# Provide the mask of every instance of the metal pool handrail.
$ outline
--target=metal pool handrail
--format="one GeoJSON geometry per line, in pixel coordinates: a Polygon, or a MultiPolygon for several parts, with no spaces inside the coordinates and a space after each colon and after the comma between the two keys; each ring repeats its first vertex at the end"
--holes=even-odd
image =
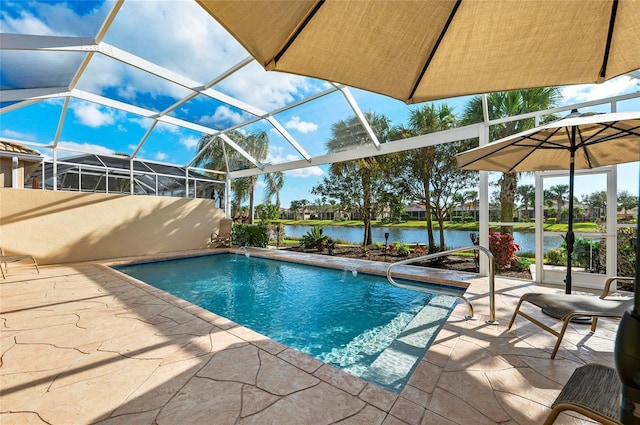
{"type": "Polygon", "coordinates": [[[391,269],[396,266],[414,263],[423,260],[427,260],[436,258],[459,252],[476,251],[482,252],[488,256],[489,260],[489,298],[490,318],[485,322],[488,324],[499,324],[495,319],[495,286],[494,255],[485,247],[475,245],[473,246],[453,249],[395,262],[389,265],[387,269],[387,279],[392,285],[408,289],[418,290],[425,292],[433,293],[439,295],[453,296],[465,302],[469,310],[469,314],[465,318],[469,319],[474,317],[473,307],[470,301],[464,296],[436,290],[429,288],[429,290],[414,286],[401,284],[394,281],[391,275],[391,269]]]}

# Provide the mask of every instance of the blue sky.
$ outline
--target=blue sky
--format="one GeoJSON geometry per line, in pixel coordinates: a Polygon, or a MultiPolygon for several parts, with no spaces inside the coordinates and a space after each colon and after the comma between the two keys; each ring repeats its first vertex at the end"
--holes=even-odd
{"type": "MultiPolygon", "coordinates": [[[[193,1],[139,1],[126,1],[104,39],[105,42],[204,84],[247,56],[247,52],[218,25],[193,1]]],[[[118,152],[132,153],[151,124],[151,120],[77,99],[72,99],[58,145],[73,154],[78,150],[111,154],[118,152]]],[[[0,24],[1,32],[52,35],[94,37],[113,3],[98,1],[54,2],[0,0],[0,24]]],[[[188,90],[101,55],[96,55],[76,88],[131,103],[155,111],[161,111],[188,95],[188,90]]],[[[254,62],[212,88],[264,111],[276,110],[327,88],[325,82],[293,75],[266,72],[254,62]]],[[[333,123],[354,115],[341,93],[333,93],[274,116],[312,156],[324,153],[333,123]]],[[[2,88],[26,87],[30,84],[67,84],[84,55],[76,53],[34,52],[20,56],[9,51],[2,51],[3,68],[0,72],[2,88]]],[[[5,138],[34,143],[33,147],[50,156],[50,150],[37,146],[49,144],[54,139],[64,99],[53,99],[0,115],[0,135],[5,138]]],[[[200,133],[184,128],[159,124],[138,153],[141,158],[183,165],[193,158],[200,133]]],[[[251,114],[204,96],[198,96],[172,112],[173,116],[216,128],[223,128],[251,118],[251,114]]],[[[639,81],[623,76],[598,85],[581,85],[562,88],[563,105],[603,98],[640,90],[639,81]]],[[[281,194],[283,207],[298,199],[315,200],[309,190],[326,175],[326,167],[311,167],[287,172],[285,186],[281,194]]],[[[352,93],[362,110],[385,115],[395,124],[405,124],[411,109],[422,105],[407,106],[403,102],[352,88],[352,93]]],[[[266,130],[271,138],[268,162],[277,163],[301,157],[269,124],[257,123],[246,127],[246,131],[266,130]]],[[[619,167],[619,189],[638,194],[638,162],[619,167]]],[[[601,177],[580,177],[576,191],[578,195],[604,189],[601,177]]],[[[468,97],[445,100],[461,114],[468,97]]],[[[639,100],[620,103],[618,111],[640,110],[639,100]]],[[[263,201],[263,189],[258,187],[257,201],[263,201]]],[[[531,177],[524,177],[521,183],[531,183],[531,177]]]]}

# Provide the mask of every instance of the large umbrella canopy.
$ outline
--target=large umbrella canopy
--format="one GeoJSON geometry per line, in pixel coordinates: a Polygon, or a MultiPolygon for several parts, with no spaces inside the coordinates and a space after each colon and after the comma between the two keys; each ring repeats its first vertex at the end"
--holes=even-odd
{"type": "Polygon", "coordinates": [[[599,82],[640,68],[640,0],[527,0],[465,0],[351,1],[329,0],[262,1],[197,0],[200,5],[217,20],[267,69],[315,77],[387,95],[411,103],[463,95],[570,84],[599,82]]]}
{"type": "Polygon", "coordinates": [[[550,123],[459,154],[456,158],[459,167],[468,170],[480,170],[510,172],[553,170],[569,170],[569,215],[568,230],[566,239],[568,255],[566,286],[566,292],[571,294],[571,259],[574,241],[573,226],[573,203],[574,169],[587,169],[629,162],[640,161],[640,112],[600,114],[588,113],[583,114],[573,111],[569,116],[550,123]]]}

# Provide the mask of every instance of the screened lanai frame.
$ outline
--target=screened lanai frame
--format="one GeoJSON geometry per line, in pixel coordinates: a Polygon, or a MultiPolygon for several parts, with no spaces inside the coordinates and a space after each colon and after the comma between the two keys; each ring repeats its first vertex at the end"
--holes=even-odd
{"type": "Polygon", "coordinates": [[[223,192],[224,180],[219,180],[183,167],[145,160],[99,154],[85,154],[64,158],[55,162],[43,159],[41,165],[25,182],[25,186],[47,190],[58,190],[100,193],[109,193],[196,198],[215,198],[216,193],[223,192]]]}
{"type": "MultiPolygon", "coordinates": [[[[232,179],[329,164],[347,160],[379,155],[471,138],[478,138],[481,144],[488,143],[490,126],[517,119],[566,112],[575,107],[582,109],[609,104],[609,111],[615,111],[617,102],[638,98],[638,93],[574,105],[522,116],[490,121],[485,114],[484,122],[447,131],[381,144],[377,139],[349,88],[328,82],[320,82],[317,89],[304,98],[295,99],[284,106],[268,109],[255,106],[246,99],[235,98],[216,88],[222,82],[232,79],[257,63],[247,54],[238,58],[229,66],[206,80],[200,80],[160,65],[136,52],[127,51],[104,40],[111,28],[116,26],[125,1],[119,0],[114,2],[95,32],[80,37],[6,33],[0,34],[0,54],[25,55],[22,64],[38,63],[33,57],[41,54],[73,57],[76,64],[75,69],[67,70],[67,80],[52,81],[50,76],[40,82],[36,68],[27,70],[35,79],[29,85],[2,87],[0,94],[0,115],[44,102],[58,101],[62,106],[50,141],[37,141],[3,137],[2,140],[52,150],[52,170],[67,164],[63,154],[67,149],[60,146],[64,133],[69,124],[68,113],[73,101],[83,101],[136,116],[148,123],[146,129],[140,137],[134,140],[135,147],[128,153],[131,159],[129,168],[117,170],[130,176],[130,193],[135,193],[136,161],[158,130],[166,126],[180,127],[201,134],[216,136],[217,140],[223,140],[226,149],[235,149],[249,164],[248,168],[236,170],[212,170],[195,167],[199,152],[189,161],[180,165],[190,172],[221,176],[225,189],[225,215],[230,216],[230,183],[232,179]],[[277,117],[303,106],[338,94],[357,118],[370,139],[370,144],[341,152],[311,155],[303,142],[294,138],[277,117]],[[165,103],[161,108],[150,108],[136,102],[129,102],[113,93],[99,93],[82,86],[83,78],[94,71],[92,67],[100,59],[109,60],[151,75],[160,82],[179,88],[181,96],[165,103]],[[238,146],[227,134],[235,130],[240,131],[257,122],[267,124],[297,155],[297,159],[269,164],[261,162],[238,146]],[[177,111],[200,96],[228,106],[233,111],[242,111],[244,120],[219,128],[181,116],[177,111]]],[[[480,217],[488,217],[488,173],[480,172],[480,217]]],[[[486,219],[481,221],[480,233],[486,237],[490,223],[486,219]]],[[[53,179],[52,190],[59,190],[57,179],[53,179]]],[[[10,63],[3,60],[5,71],[10,63]]]]}

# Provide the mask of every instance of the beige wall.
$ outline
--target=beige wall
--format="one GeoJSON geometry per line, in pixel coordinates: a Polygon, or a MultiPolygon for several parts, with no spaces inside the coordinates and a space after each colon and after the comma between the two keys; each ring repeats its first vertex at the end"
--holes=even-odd
{"type": "Polygon", "coordinates": [[[40,264],[63,263],[197,249],[205,247],[212,231],[217,229],[219,220],[224,217],[223,211],[215,207],[213,200],[201,199],[119,195],[0,188],[0,246],[5,249],[5,254],[33,254],[40,264]]]}
{"type": "MultiPolygon", "coordinates": [[[[12,187],[13,183],[13,173],[12,158],[2,157],[0,160],[0,187],[12,187]]],[[[18,176],[18,187],[24,187],[24,180],[23,161],[19,161],[18,176]]]]}

